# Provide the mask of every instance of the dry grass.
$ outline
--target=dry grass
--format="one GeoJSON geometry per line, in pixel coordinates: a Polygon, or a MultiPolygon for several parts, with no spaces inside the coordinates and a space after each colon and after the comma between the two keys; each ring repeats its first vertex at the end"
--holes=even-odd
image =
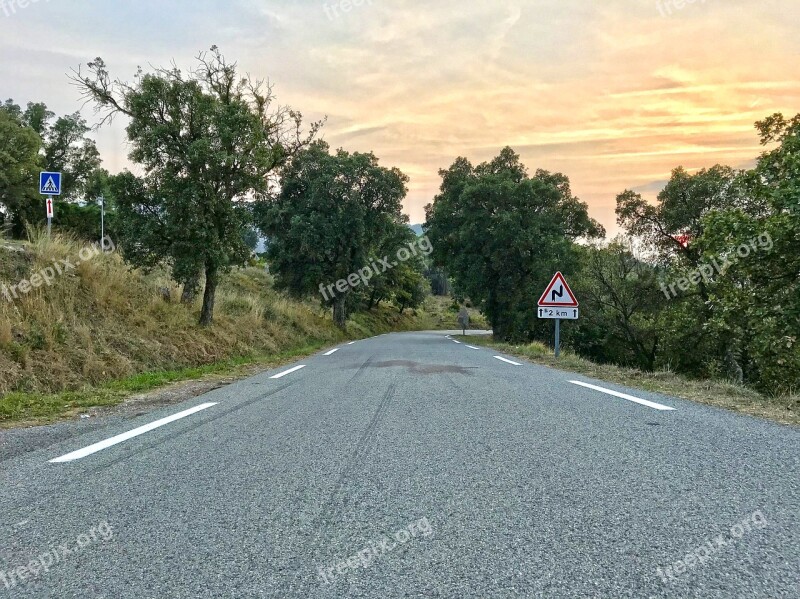
{"type": "Polygon", "coordinates": [[[428,303],[440,319],[426,312],[400,314],[387,307],[353,317],[344,333],[334,326],[330,314],[312,302],[298,302],[275,292],[270,275],[260,268],[239,269],[225,276],[218,291],[214,327],[198,327],[199,303],[189,307],[179,304],[180,291],[163,272],[146,275],[129,269],[117,254],[97,253],[54,279],[51,285],[42,285],[9,301],[1,294],[3,285],[12,286],[65,259],[76,264],[85,245],[69,238],[34,234],[29,244],[0,242],[0,422],[37,418],[53,418],[77,407],[118,403],[127,390],[126,383],[145,375],[149,386],[196,375],[196,368],[226,369],[248,363],[258,363],[350,339],[391,331],[437,328],[437,321],[445,319],[441,300],[428,303]],[[165,302],[159,289],[169,288],[172,302],[165,302]],[[122,382],[112,394],[108,389],[115,382],[122,382]]]}
{"type": "Polygon", "coordinates": [[[648,372],[611,365],[597,364],[570,352],[563,352],[558,361],[550,349],[541,343],[522,345],[512,345],[495,341],[490,337],[473,336],[470,343],[490,346],[508,354],[523,358],[535,363],[570,372],[578,373],[597,379],[685,399],[771,420],[784,424],[800,425],[800,396],[769,397],[748,388],[719,380],[693,380],[668,371],[648,372]]]}

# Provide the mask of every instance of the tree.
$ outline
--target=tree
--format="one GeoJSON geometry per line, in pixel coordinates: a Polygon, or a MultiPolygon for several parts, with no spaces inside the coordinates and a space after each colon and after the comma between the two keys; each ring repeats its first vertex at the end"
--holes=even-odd
{"type": "Polygon", "coordinates": [[[24,233],[24,225],[17,219],[25,206],[32,205],[37,198],[33,182],[37,176],[40,166],[39,152],[41,140],[32,129],[24,125],[7,110],[0,109],[0,223],[11,224],[17,233],[21,227],[24,233]]]}
{"type": "Polygon", "coordinates": [[[661,336],[659,315],[668,302],[659,289],[657,268],[636,257],[624,239],[618,238],[606,247],[589,247],[585,249],[583,261],[584,267],[575,285],[575,291],[581,299],[582,309],[581,320],[566,331],[565,339],[577,350],[597,360],[638,367],[650,371],[654,370],[659,355],[661,336]]]}
{"type": "Polygon", "coordinates": [[[562,174],[538,170],[532,178],[511,148],[506,148],[493,160],[475,167],[465,158],[458,158],[448,170],[439,171],[442,178],[441,191],[427,208],[426,230],[433,246],[435,265],[445,269],[453,277],[456,293],[467,296],[482,308],[492,325],[496,336],[505,340],[529,340],[545,334],[536,316],[536,301],[555,271],[576,271],[578,266],[574,243],[579,238],[592,238],[604,235],[603,227],[588,217],[587,206],[572,195],[568,178],[562,174]]]}
{"type": "Polygon", "coordinates": [[[757,123],[762,145],[774,147],[761,155],[755,169],[748,174],[749,187],[753,192],[755,209],[718,211],[705,218],[705,232],[697,242],[707,256],[728,255],[732,252],[741,252],[715,286],[713,298],[714,311],[706,327],[719,335],[736,340],[734,358],[740,362],[745,379],[772,393],[784,393],[800,387],[800,217],[800,114],[788,120],[780,114],[775,114],[757,123]]]}
{"type": "MultiPolygon", "coordinates": [[[[669,301],[650,315],[657,320],[660,341],[656,362],[695,375],[710,377],[722,375],[736,382],[746,382],[772,393],[783,393],[800,385],[800,352],[796,341],[800,335],[800,235],[800,114],[788,120],[778,113],[756,124],[763,145],[773,147],[762,154],[755,169],[743,173],[720,165],[691,175],[678,168],[654,206],[629,190],[618,197],[617,218],[631,236],[644,245],[660,272],[662,292],[671,283],[684,279],[683,288],[674,294],[665,292],[669,301]]],[[[642,297],[648,297],[647,289],[640,290],[642,297]]]]}
{"type": "MultiPolygon", "coordinates": [[[[681,167],[673,170],[670,180],[658,196],[656,205],[649,204],[638,194],[628,190],[618,196],[616,211],[619,223],[631,237],[638,239],[655,262],[663,267],[662,276],[665,284],[673,283],[696,272],[705,263],[706,255],[698,240],[704,235],[708,216],[721,211],[756,208],[745,173],[720,165],[691,174],[681,167]]],[[[711,301],[715,281],[711,278],[702,278],[687,291],[678,293],[674,303],[665,308],[663,327],[668,334],[663,335],[662,349],[666,359],[676,369],[703,376],[709,373],[710,358],[733,354],[731,349],[738,341],[730,336],[720,337],[704,326],[712,317],[716,305],[711,301]],[[684,348],[690,344],[697,348],[696,352],[685,352],[684,348]]]]}
{"type": "Polygon", "coordinates": [[[420,252],[425,247],[429,250],[424,238],[418,238],[415,233],[402,222],[399,222],[392,232],[385,237],[374,251],[374,256],[385,257],[395,255],[403,248],[414,248],[404,260],[396,260],[396,266],[372,277],[367,287],[357,289],[354,296],[369,309],[373,309],[383,301],[392,301],[398,308],[401,314],[405,309],[419,307],[430,293],[430,287],[424,277],[425,263],[425,254],[420,252]]]}
{"type": "MultiPolygon", "coordinates": [[[[94,141],[86,137],[90,130],[79,113],[56,118],[44,103],[31,103],[23,110],[11,100],[7,100],[0,108],[0,112],[17,122],[22,129],[26,130],[30,140],[36,138],[36,167],[25,169],[24,190],[18,189],[13,197],[3,202],[12,219],[12,233],[18,237],[24,236],[27,225],[44,221],[43,201],[38,194],[38,171],[45,169],[63,173],[61,202],[73,202],[84,199],[90,182],[100,168],[101,161],[94,141]]],[[[31,145],[23,143],[19,149],[25,151],[31,145]]],[[[71,213],[77,212],[70,207],[71,213]]],[[[59,217],[60,210],[55,214],[59,217]]]]}
{"type": "Polygon", "coordinates": [[[142,178],[126,173],[116,178],[113,184],[125,256],[133,265],[149,268],[166,261],[175,280],[190,286],[198,285],[200,271],[206,277],[200,323],[205,326],[212,324],[216,290],[221,272],[245,263],[250,255],[244,234],[251,219],[250,202],[269,194],[271,179],[290,158],[312,141],[322,123],[313,123],[307,136],[302,133],[302,115],[286,107],[276,107],[272,87],[238,73],[237,65],[229,63],[215,46],[209,53],[199,53],[196,68],[185,74],[176,67],[157,69],[151,73],[138,72],[133,83],[112,80],[101,58],[88,64],[89,74],[75,70],[73,80],[104,115],[101,124],[121,114],[128,118],[127,134],[132,148],[129,158],[144,170],[142,178]]]}
{"type": "Polygon", "coordinates": [[[293,158],[284,173],[280,193],[260,201],[256,208],[256,221],[264,235],[269,238],[268,257],[278,286],[296,295],[320,294],[322,303],[333,309],[334,320],[339,327],[345,327],[348,311],[348,301],[355,287],[369,285],[366,269],[381,255],[376,253],[401,226],[406,227],[408,219],[401,212],[408,178],[396,168],[388,169],[380,166],[374,154],[349,153],[341,149],[331,155],[328,144],[319,141],[293,158]],[[349,280],[348,284],[336,287],[337,282],[349,280]]]}

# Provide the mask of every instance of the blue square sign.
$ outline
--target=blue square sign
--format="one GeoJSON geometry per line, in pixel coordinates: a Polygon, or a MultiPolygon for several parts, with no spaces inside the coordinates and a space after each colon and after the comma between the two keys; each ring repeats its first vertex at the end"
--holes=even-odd
{"type": "Polygon", "coordinates": [[[40,194],[54,196],[61,195],[62,179],[62,173],[58,172],[40,172],[40,194]]]}

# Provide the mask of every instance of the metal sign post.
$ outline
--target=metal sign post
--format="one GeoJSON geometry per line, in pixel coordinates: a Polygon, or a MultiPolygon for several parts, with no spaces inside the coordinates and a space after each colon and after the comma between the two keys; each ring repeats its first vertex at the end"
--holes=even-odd
{"type": "Polygon", "coordinates": [[[557,359],[560,355],[560,324],[561,320],[556,318],[555,323],[555,356],[557,359]]]}
{"type": "Polygon", "coordinates": [[[52,219],[54,215],[54,210],[53,201],[52,197],[46,197],[46,206],[47,222],[48,230],[47,228],[48,236],[50,238],[51,231],[51,227],[52,219]]]}
{"type": "Polygon", "coordinates": [[[569,320],[575,320],[579,318],[578,302],[562,274],[558,271],[538,302],[540,319],[555,319],[555,358],[560,357],[560,324],[562,319],[569,320]]]}
{"type": "Polygon", "coordinates": [[[99,199],[101,203],[101,241],[100,239],[101,248],[104,248],[104,241],[105,237],[104,230],[104,196],[100,195],[99,199]]]}

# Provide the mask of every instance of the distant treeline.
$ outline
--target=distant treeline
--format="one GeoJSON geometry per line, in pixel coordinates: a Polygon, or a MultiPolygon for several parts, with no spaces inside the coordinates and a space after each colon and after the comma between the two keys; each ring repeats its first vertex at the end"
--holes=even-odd
{"type": "Polygon", "coordinates": [[[630,189],[617,196],[617,216],[624,233],[609,243],[601,242],[602,228],[588,217],[586,206],[571,194],[568,177],[539,170],[532,177],[508,147],[493,161],[474,167],[463,157],[442,173],[442,189],[428,209],[427,231],[433,244],[435,264],[450,273],[457,291],[482,306],[498,337],[512,342],[552,341],[552,322],[537,319],[536,302],[555,271],[565,272],[581,303],[581,319],[562,327],[564,341],[576,351],[594,360],[651,370],[668,369],[698,377],[728,378],[776,394],[796,391],[800,381],[800,114],[789,121],[778,113],[756,124],[765,151],[751,171],[719,166],[693,173],[678,167],[653,206],[630,189]]]}
{"type": "Polygon", "coordinates": [[[100,239],[99,196],[106,198],[106,230],[131,266],[149,270],[163,266],[183,288],[182,299],[191,304],[202,287],[201,325],[212,324],[220,273],[252,263],[260,233],[269,239],[266,256],[277,287],[298,296],[314,296],[333,310],[335,322],[342,327],[352,311],[372,309],[382,302],[392,302],[400,312],[420,305],[431,290],[425,272],[431,269],[429,255],[401,212],[408,178],[398,170],[381,167],[375,155],[334,151],[316,138],[323,122],[304,126],[301,113],[276,103],[270,86],[240,74],[215,46],[196,57],[196,67],[187,73],[171,67],[138,73],[130,84],[111,76],[100,57],[73,72],[71,79],[101,116],[100,125],[115,117],[125,118],[129,156],[138,171],[111,175],[101,168],[100,156],[80,114],[57,118],[42,104],[30,104],[24,110],[10,100],[0,107],[0,223],[11,236],[22,237],[45,222],[44,203],[36,188],[40,169],[64,172],[64,189],[56,204],[55,228],[86,239],[100,239]]]}

